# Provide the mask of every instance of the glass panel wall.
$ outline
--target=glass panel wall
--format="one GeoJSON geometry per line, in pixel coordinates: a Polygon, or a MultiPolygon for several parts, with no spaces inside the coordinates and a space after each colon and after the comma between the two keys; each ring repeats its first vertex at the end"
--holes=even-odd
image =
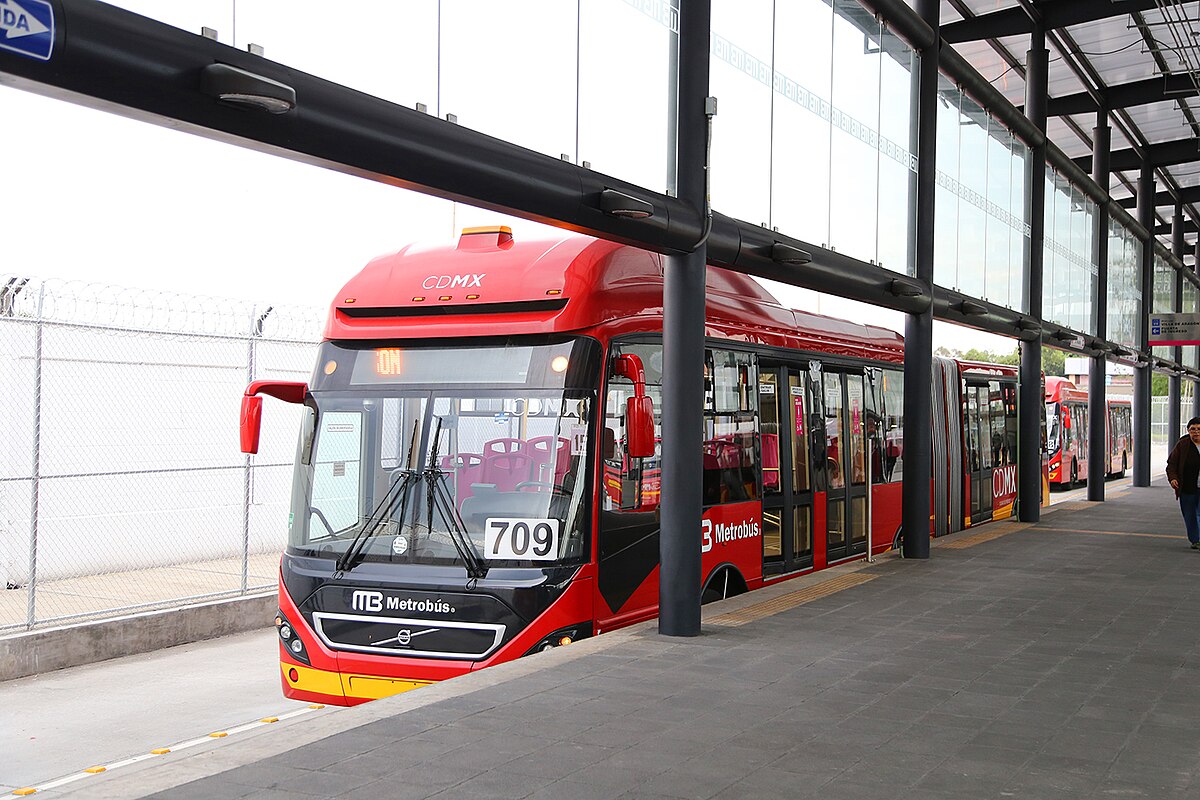
{"type": "Polygon", "coordinates": [[[1118,221],[1109,220],[1107,338],[1111,341],[1133,349],[1137,346],[1139,313],[1141,298],[1139,272],[1141,241],[1118,221]]]}
{"type": "Polygon", "coordinates": [[[1026,147],[1007,129],[943,76],[939,82],[939,106],[937,112],[937,179],[935,233],[935,283],[1015,310],[1024,310],[1023,280],[1030,227],[1023,221],[1026,147]]]}
{"type": "MultiPolygon", "coordinates": [[[[1194,314],[1200,311],[1200,293],[1192,282],[1185,277],[1183,285],[1182,312],[1194,314]]],[[[1196,346],[1183,346],[1182,351],[1182,362],[1186,367],[1197,368],[1200,364],[1200,355],[1196,346]]],[[[1191,416],[1190,412],[1185,410],[1185,419],[1191,416]]],[[[1191,382],[1185,381],[1185,385],[1191,385],[1191,382]]],[[[1185,409],[1191,408],[1185,405],[1185,409]]]]}
{"type": "Polygon", "coordinates": [[[719,99],[718,115],[715,119],[711,151],[710,187],[713,207],[720,212],[753,223],[771,225],[772,127],[774,39],[773,0],[719,0],[712,4],[712,47],[710,69],[710,93],[719,99]]]}
{"type": "Polygon", "coordinates": [[[919,66],[919,55],[900,38],[884,28],[881,34],[882,55],[880,72],[879,138],[878,249],[877,263],[895,271],[911,274],[913,270],[913,214],[909,205],[914,190],[917,163],[915,154],[909,151],[913,115],[917,112],[912,104],[911,81],[919,66]]]}
{"type": "Polygon", "coordinates": [[[1044,291],[1043,310],[1046,319],[1084,333],[1095,333],[1094,300],[1097,283],[1097,271],[1092,258],[1092,238],[1096,217],[1096,204],[1063,176],[1055,172],[1048,172],[1046,185],[1044,261],[1044,291]]]}
{"type": "Polygon", "coordinates": [[[910,272],[912,218],[909,210],[917,164],[908,144],[911,131],[911,77],[916,53],[854,0],[805,0],[784,4],[758,0],[748,3],[720,0],[714,2],[710,84],[720,106],[713,131],[711,192],[714,209],[897,271],[910,272]]]}
{"type": "MultiPolygon", "coordinates": [[[[1156,250],[1154,254],[1153,267],[1153,292],[1151,313],[1170,313],[1174,311],[1175,269],[1164,255],[1156,250]]],[[[1150,349],[1154,355],[1162,358],[1173,359],[1173,347],[1155,346],[1150,349]]]]}
{"type": "Polygon", "coordinates": [[[852,0],[834,0],[832,94],[833,111],[831,123],[830,228],[829,243],[833,249],[863,261],[876,261],[877,252],[879,151],[878,146],[880,45],[877,19],[852,0]]]}

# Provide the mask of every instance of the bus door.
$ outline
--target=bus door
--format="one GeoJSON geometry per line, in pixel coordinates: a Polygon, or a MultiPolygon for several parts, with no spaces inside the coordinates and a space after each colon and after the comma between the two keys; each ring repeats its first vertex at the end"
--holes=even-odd
{"type": "Polygon", "coordinates": [[[763,567],[765,576],[782,574],[813,566],[813,487],[810,466],[810,404],[806,377],[807,365],[760,363],[759,384],[759,406],[763,500],[763,567]]]}
{"type": "Polygon", "coordinates": [[[824,461],[826,476],[826,557],[829,562],[866,552],[867,499],[865,445],[865,420],[867,394],[862,370],[841,369],[827,366],[822,374],[825,434],[824,461]]]}
{"type": "Polygon", "coordinates": [[[964,418],[965,470],[968,499],[967,508],[971,525],[992,519],[993,461],[991,407],[988,382],[978,383],[968,383],[966,387],[966,412],[964,418]]]}

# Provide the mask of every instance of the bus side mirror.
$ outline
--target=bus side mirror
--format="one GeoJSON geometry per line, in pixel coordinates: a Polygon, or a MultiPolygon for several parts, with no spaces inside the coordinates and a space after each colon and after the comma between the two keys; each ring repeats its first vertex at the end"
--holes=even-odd
{"type": "Polygon", "coordinates": [[[655,453],[653,401],[646,393],[644,366],[639,356],[631,354],[622,354],[614,359],[613,370],[615,374],[626,378],[633,383],[634,396],[626,399],[626,452],[628,456],[636,458],[652,457],[655,453]]]}
{"type": "Polygon", "coordinates": [[[240,425],[240,440],[242,453],[251,454],[258,453],[261,427],[262,401],[261,394],[269,395],[288,403],[302,404],[307,396],[308,390],[307,384],[302,382],[268,381],[255,381],[248,386],[241,402],[240,425]]]}
{"type": "Polygon", "coordinates": [[[627,452],[629,456],[637,458],[652,457],[655,453],[654,430],[654,419],[652,399],[644,395],[640,397],[631,397],[627,399],[626,415],[627,435],[627,452]]]}
{"type": "Polygon", "coordinates": [[[254,454],[258,452],[261,427],[262,397],[245,395],[241,399],[240,426],[240,434],[241,452],[248,454],[254,454]]]}

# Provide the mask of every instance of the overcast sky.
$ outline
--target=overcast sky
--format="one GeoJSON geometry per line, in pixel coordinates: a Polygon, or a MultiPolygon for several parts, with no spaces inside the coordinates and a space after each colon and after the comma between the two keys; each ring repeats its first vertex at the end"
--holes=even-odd
{"type": "MultiPolygon", "coordinates": [[[[4,186],[0,206],[5,236],[3,272],[287,304],[326,306],[348,277],[373,257],[415,241],[451,241],[464,226],[505,222],[522,238],[548,233],[538,225],[167,129],[0,86],[0,117],[5,120],[4,186]]],[[[265,46],[267,57],[412,107],[423,101],[433,114],[457,113],[460,123],[550,154],[591,161],[594,167],[661,192],[665,181],[666,31],[624,0],[488,2],[477,0],[360,1],[355,17],[372,22],[353,37],[329,37],[330,4],[301,0],[125,0],[118,4],[193,32],[216,27],[222,42],[242,48],[251,41],[265,46]],[[639,55],[642,73],[612,76],[605,51],[613,40],[639,55]],[[576,13],[583,22],[576,67],[576,13]]],[[[903,330],[903,315],[773,284],[779,299],[792,306],[903,330]]],[[[934,344],[1011,351],[1012,340],[937,324],[934,344]]],[[[717,0],[715,16],[735,39],[738,14],[720,13],[731,1],[717,0]]],[[[735,206],[736,181],[721,186],[735,206]]],[[[719,113],[713,137],[724,133],[719,113]]],[[[714,61],[714,71],[731,67],[714,61]]]]}

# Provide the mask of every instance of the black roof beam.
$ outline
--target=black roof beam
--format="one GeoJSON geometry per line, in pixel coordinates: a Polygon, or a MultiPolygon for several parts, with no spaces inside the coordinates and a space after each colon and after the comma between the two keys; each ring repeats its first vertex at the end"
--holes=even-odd
{"type": "MultiPolygon", "coordinates": [[[[1153,232],[1155,236],[1164,236],[1171,235],[1173,229],[1171,223],[1163,223],[1155,226],[1153,232]]],[[[1183,229],[1185,234],[1189,234],[1196,233],[1199,229],[1195,221],[1189,219],[1184,221],[1183,229]]]]}
{"type": "MultiPolygon", "coordinates": [[[[1156,8],[1156,0],[1123,0],[1119,2],[1106,2],[1102,0],[1051,0],[1047,2],[1037,2],[1032,5],[1040,15],[1043,28],[1050,30],[1156,8]]],[[[1030,33],[1034,24],[1029,15],[1023,7],[1016,6],[941,26],[940,31],[944,41],[951,44],[1030,33]]]]}
{"type": "MultiPolygon", "coordinates": [[[[1176,202],[1187,204],[1200,202],[1200,185],[1191,187],[1181,187],[1176,195],[1168,191],[1157,192],[1154,199],[1154,207],[1174,206],[1176,202]]],[[[1136,196],[1127,197],[1115,201],[1121,206],[1128,209],[1136,207],[1136,196]]]]}
{"type": "MultiPolygon", "coordinates": [[[[1196,161],[1200,161],[1200,140],[1194,137],[1183,139],[1151,144],[1143,148],[1144,152],[1132,148],[1111,152],[1111,171],[1139,170],[1145,160],[1155,167],[1169,166],[1196,161]]],[[[1090,173],[1092,157],[1088,155],[1073,160],[1083,170],[1090,173]]]]}
{"type": "MultiPolygon", "coordinates": [[[[1134,82],[1112,86],[1097,90],[1105,107],[1112,109],[1126,108],[1186,97],[1196,97],[1199,93],[1189,74],[1171,74],[1134,82]]],[[[1048,105],[1048,115],[1053,116],[1093,113],[1097,112],[1100,106],[1090,91],[1050,99],[1048,105]]]]}

